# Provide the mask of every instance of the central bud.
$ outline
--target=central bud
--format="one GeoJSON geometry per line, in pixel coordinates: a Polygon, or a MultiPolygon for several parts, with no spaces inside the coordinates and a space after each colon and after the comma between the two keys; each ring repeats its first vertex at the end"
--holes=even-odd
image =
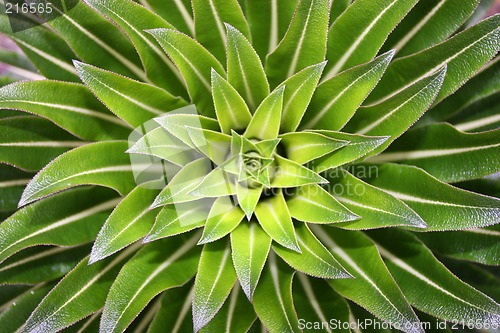
{"type": "Polygon", "coordinates": [[[251,152],[244,155],[243,161],[245,168],[247,172],[253,175],[257,175],[261,169],[263,165],[262,162],[262,158],[263,158],[259,153],[255,152],[251,152]]]}

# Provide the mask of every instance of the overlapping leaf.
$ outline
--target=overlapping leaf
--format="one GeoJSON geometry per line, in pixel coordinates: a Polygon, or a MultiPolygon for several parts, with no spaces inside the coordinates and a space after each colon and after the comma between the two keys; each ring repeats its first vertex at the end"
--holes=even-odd
{"type": "MultiPolygon", "coordinates": [[[[361,217],[359,220],[350,221],[336,224],[336,226],[347,229],[355,229],[359,230],[399,226],[412,226],[418,228],[426,228],[427,226],[420,216],[400,200],[383,191],[360,180],[348,172],[343,170],[335,170],[328,178],[330,182],[329,187],[330,193],[334,195],[337,200],[361,217]]],[[[353,171],[361,172],[376,173],[378,169],[374,168],[366,170],[357,170],[354,167],[353,171]]]]}
{"type": "Polygon", "coordinates": [[[293,333],[300,332],[298,319],[294,309],[293,299],[291,294],[294,271],[287,267],[274,253],[270,253],[268,261],[263,271],[261,278],[254,295],[253,303],[255,311],[263,325],[273,332],[293,333]]]}
{"type": "Polygon", "coordinates": [[[15,109],[26,111],[49,119],[61,127],[82,138],[90,140],[106,140],[127,137],[130,129],[125,123],[111,114],[91,93],[87,88],[81,85],[55,81],[44,80],[42,81],[27,81],[16,83],[0,88],[0,108],[15,109]]]}
{"type": "Polygon", "coordinates": [[[118,251],[141,238],[148,233],[152,226],[158,213],[158,209],[150,209],[151,201],[159,194],[157,190],[146,189],[139,186],[132,191],[118,204],[101,229],[94,243],[89,262],[93,263],[106,257],[118,251]]]}
{"type": "Polygon", "coordinates": [[[89,143],[78,139],[54,125],[49,121],[39,117],[30,116],[28,117],[15,117],[0,120],[0,130],[3,134],[0,140],[0,161],[28,171],[36,171],[41,169],[53,159],[59,155],[73,148],[89,143]]]}
{"type": "Polygon", "coordinates": [[[417,308],[423,311],[452,322],[464,323],[468,320],[472,321],[479,320],[485,325],[498,325],[500,318],[500,305],[487,296],[464,283],[457,278],[442,265],[423,244],[404,232],[392,229],[384,232],[382,238],[379,231],[370,233],[378,243],[377,247],[395,278],[411,304],[417,308]],[[443,308],[442,303],[448,305],[443,308]]]}
{"type": "Polygon", "coordinates": [[[200,260],[195,286],[193,301],[193,319],[194,331],[197,332],[207,324],[217,313],[224,303],[234,285],[236,279],[236,275],[231,260],[229,241],[221,240],[222,241],[205,244],[203,250],[200,260]]]}
{"type": "Polygon", "coordinates": [[[271,243],[271,239],[262,229],[259,225],[254,222],[242,223],[231,233],[231,247],[234,267],[241,286],[247,297],[251,300],[258,283],[262,270],[268,255],[271,243]]]}
{"type": "Polygon", "coordinates": [[[396,94],[416,82],[438,70],[446,64],[448,69],[446,78],[435,102],[437,102],[454,92],[498,52],[500,28],[499,27],[500,15],[495,15],[444,42],[417,54],[399,59],[393,62],[382,79],[368,99],[367,103],[374,103],[385,99],[396,94]]]}
{"type": "Polygon", "coordinates": [[[319,238],[335,256],[338,261],[353,275],[354,279],[335,279],[327,281],[335,290],[345,297],[352,300],[383,320],[389,322],[394,327],[405,332],[423,332],[420,322],[407,302],[403,294],[385,266],[373,242],[360,232],[351,230],[347,231],[325,227],[313,226],[313,230],[319,238]],[[366,294],[372,295],[367,299],[366,294]]]}
{"type": "Polygon", "coordinates": [[[390,146],[388,151],[371,159],[370,162],[395,162],[417,166],[422,168],[440,180],[447,182],[456,182],[480,177],[500,171],[500,163],[496,157],[500,155],[500,130],[496,130],[474,134],[466,134],[457,130],[449,124],[441,123],[417,128],[408,132],[399,140],[390,146]],[[478,164],[478,160],[487,160],[491,163],[478,164]]]}
{"type": "Polygon", "coordinates": [[[183,34],[173,30],[165,29],[154,29],[147,31],[153,35],[180,70],[188,87],[188,91],[192,102],[196,104],[201,114],[209,116],[215,116],[211,95],[210,79],[211,75],[211,68],[215,69],[220,75],[224,74],[224,69],[217,59],[196,41],[183,34]]]}
{"type": "Polygon", "coordinates": [[[401,20],[418,0],[401,1],[395,0],[386,0],[374,2],[367,0],[361,0],[354,3],[346,9],[343,13],[334,23],[330,29],[329,33],[327,59],[329,62],[325,71],[325,80],[344,70],[369,61],[375,56],[394,26],[401,20]]]}
{"type": "Polygon", "coordinates": [[[453,258],[462,259],[489,265],[500,265],[498,254],[500,250],[500,227],[498,224],[486,228],[465,230],[463,231],[430,233],[419,233],[415,235],[431,249],[442,254],[453,258]]]}
{"type": "Polygon", "coordinates": [[[69,246],[86,243],[94,239],[99,229],[109,214],[110,210],[117,204],[116,194],[107,189],[96,189],[82,188],[67,191],[28,206],[18,211],[0,225],[1,242],[0,251],[0,262],[20,250],[27,247],[43,244],[49,244],[69,246]]]}
{"type": "Polygon", "coordinates": [[[376,58],[372,61],[364,65],[352,68],[323,82],[317,87],[307,111],[304,116],[301,123],[301,128],[310,129],[340,130],[354,114],[364,100],[379,81],[392,58],[394,53],[391,51],[376,58]]]}
{"type": "Polygon", "coordinates": [[[238,0],[211,0],[209,1],[197,0],[192,1],[196,39],[202,44],[215,56],[223,63],[226,57],[226,32],[224,26],[225,23],[229,24],[239,30],[249,38],[249,30],[248,25],[239,4],[238,0]]]}
{"type": "Polygon", "coordinates": [[[123,332],[127,327],[149,302],[159,293],[166,289],[183,285],[193,277],[196,271],[200,248],[194,247],[200,234],[195,234],[188,237],[176,237],[158,241],[144,246],[140,251],[125,264],[113,283],[106,300],[106,306],[103,312],[100,324],[100,332],[123,332]]]}
{"type": "Polygon", "coordinates": [[[83,260],[67,275],[58,283],[36,308],[27,320],[24,330],[27,332],[48,331],[58,331],[86,317],[100,309],[104,304],[106,298],[106,294],[114,278],[123,264],[130,256],[130,254],[136,249],[130,248],[115,258],[109,258],[93,265],[89,266],[87,258],[83,260]]]}
{"type": "Polygon", "coordinates": [[[75,62],[75,65],[82,80],[103,103],[114,113],[133,127],[137,127],[154,117],[161,115],[166,112],[186,106],[186,104],[181,98],[175,97],[165,91],[155,86],[139,82],[80,62],[75,62]]]}
{"type": "Polygon", "coordinates": [[[124,153],[128,146],[127,142],[123,141],[107,141],[87,145],[79,148],[74,149],[60,156],[54,160],[37,174],[30,182],[25,189],[18,206],[22,206],[54,193],[75,186],[89,184],[99,185],[113,188],[121,194],[125,194],[132,190],[135,186],[135,180],[132,172],[133,168],[127,155],[124,153]]]}
{"type": "Polygon", "coordinates": [[[492,225],[497,223],[500,215],[500,200],[495,198],[459,189],[438,180],[422,170],[415,167],[391,164],[382,164],[377,166],[377,173],[365,175],[367,182],[385,191],[404,202],[422,218],[428,226],[428,230],[440,230],[445,231],[470,229],[492,225]]]}
{"type": "MultiPolygon", "coordinates": [[[[171,29],[173,27],[159,16],[136,3],[132,1],[90,0],[86,2],[94,8],[111,19],[123,29],[131,39],[141,58],[148,80],[160,87],[164,88],[175,96],[182,95],[180,96],[187,97],[183,80],[177,69],[170,59],[164,53],[152,36],[148,34],[145,30],[155,28],[164,28],[171,29]]],[[[124,92],[121,88],[117,90],[124,92]]]]}
{"type": "Polygon", "coordinates": [[[329,2],[325,0],[301,0],[296,10],[289,27],[285,35],[276,48],[266,58],[266,72],[272,88],[299,71],[309,66],[323,62],[325,59],[328,23],[328,12],[329,2]]]}
{"type": "Polygon", "coordinates": [[[430,1],[419,1],[410,12],[394,30],[389,37],[384,45],[384,49],[396,49],[398,57],[406,56],[418,52],[443,41],[459,28],[477,7],[479,0],[475,0],[458,3],[452,0],[434,0],[430,1]]]}
{"type": "Polygon", "coordinates": [[[0,284],[36,284],[57,279],[65,275],[89,253],[90,248],[90,244],[85,244],[81,246],[69,247],[59,247],[39,246],[23,250],[4,261],[0,267],[0,284]]]}
{"type": "Polygon", "coordinates": [[[301,249],[301,253],[288,249],[279,245],[273,245],[274,251],[286,262],[295,269],[311,276],[330,279],[345,278],[350,278],[352,277],[335,259],[332,255],[310,231],[306,224],[301,223],[295,227],[298,243],[301,249]]]}

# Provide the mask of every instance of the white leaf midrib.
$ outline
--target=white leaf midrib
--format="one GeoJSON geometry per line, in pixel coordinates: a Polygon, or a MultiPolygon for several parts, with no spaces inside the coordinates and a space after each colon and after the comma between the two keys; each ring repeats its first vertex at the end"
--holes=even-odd
{"type": "Polygon", "coordinates": [[[399,258],[394,255],[379,244],[374,242],[378,249],[381,255],[385,258],[389,260],[397,266],[429,285],[434,288],[447,295],[452,297],[460,302],[470,306],[479,310],[483,312],[489,312],[489,311],[475,305],[455,295],[447,290],[436,282],[434,282],[399,258]]]}
{"type": "Polygon", "coordinates": [[[462,148],[435,149],[420,150],[393,152],[384,153],[370,158],[370,162],[376,162],[378,163],[383,162],[394,161],[409,160],[422,159],[452,155],[486,149],[490,148],[499,147],[500,143],[496,144],[493,144],[481,146],[477,146],[462,148]]]}

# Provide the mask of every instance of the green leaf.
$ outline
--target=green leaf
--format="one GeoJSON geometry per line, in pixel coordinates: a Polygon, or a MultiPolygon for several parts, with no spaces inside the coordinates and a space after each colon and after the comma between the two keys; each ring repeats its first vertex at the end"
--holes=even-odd
{"type": "Polygon", "coordinates": [[[299,71],[309,66],[323,62],[325,58],[327,42],[329,1],[323,0],[301,0],[296,10],[289,27],[285,35],[276,48],[267,56],[265,68],[272,87],[276,86],[299,71]]]}
{"type": "Polygon", "coordinates": [[[238,204],[244,212],[249,221],[261,197],[263,190],[263,186],[258,186],[260,187],[254,188],[248,187],[248,183],[242,184],[242,182],[238,182],[236,185],[236,188],[238,204]]]}
{"type": "Polygon", "coordinates": [[[100,323],[100,332],[123,332],[134,319],[157,294],[167,289],[183,285],[191,279],[196,272],[200,249],[195,246],[199,233],[188,238],[180,236],[157,241],[145,246],[123,266],[110,289],[100,323]]]}
{"type": "Polygon", "coordinates": [[[426,244],[432,250],[452,258],[472,261],[488,265],[500,265],[498,254],[500,250],[500,226],[499,224],[485,228],[465,230],[465,231],[442,232],[424,233],[416,233],[415,236],[426,244]]]}
{"type": "Polygon", "coordinates": [[[0,226],[1,241],[0,246],[0,262],[11,255],[24,248],[36,245],[47,244],[69,246],[86,243],[94,239],[99,229],[109,214],[110,210],[118,203],[114,192],[106,189],[96,188],[82,188],[63,192],[54,196],[38,202],[21,209],[4,221],[0,226]]]}
{"type": "Polygon", "coordinates": [[[283,82],[279,87],[286,86],[284,95],[282,117],[280,127],[280,132],[285,133],[294,132],[298,127],[316,89],[326,63],[326,61],[318,64],[307,67],[283,82]]]}
{"type": "Polygon", "coordinates": [[[98,332],[99,328],[99,321],[101,317],[102,309],[101,309],[96,312],[90,316],[86,318],[81,320],[74,324],[60,331],[60,332],[65,333],[91,333],[98,332]]]}
{"type": "Polygon", "coordinates": [[[166,112],[180,108],[188,105],[181,98],[173,96],[164,90],[155,86],[136,81],[125,77],[90,65],[75,61],[75,65],[81,79],[104,104],[115,114],[133,127],[137,127],[142,125],[147,121],[166,112]]]}
{"type": "Polygon", "coordinates": [[[103,260],[92,265],[88,265],[88,259],[86,258],[79,263],[76,267],[60,281],[42,301],[27,320],[24,330],[26,332],[56,332],[90,315],[103,307],[106,298],[106,294],[119,270],[123,264],[138,247],[134,246],[126,250],[116,257],[103,260]]]}
{"type": "Polygon", "coordinates": [[[274,178],[271,184],[271,187],[294,187],[318,183],[326,183],[327,181],[316,173],[305,167],[297,163],[287,159],[281,157],[277,155],[275,159],[278,165],[275,171],[274,178]]]}
{"type": "Polygon", "coordinates": [[[166,29],[153,29],[147,31],[153,35],[176,65],[184,78],[187,85],[189,94],[191,98],[191,102],[195,103],[201,114],[213,117],[215,116],[211,95],[210,77],[212,68],[222,75],[224,73],[224,69],[217,59],[195,40],[177,31],[166,29]]]}
{"type": "Polygon", "coordinates": [[[339,326],[335,328],[335,332],[347,333],[351,330],[343,328],[341,323],[350,322],[348,305],[344,298],[331,289],[326,282],[321,279],[315,279],[300,273],[296,273],[297,279],[293,286],[293,298],[298,317],[301,319],[301,323],[311,323],[310,328],[305,327],[303,332],[332,332],[332,330],[326,328],[320,329],[315,323],[329,322],[339,326]]]}
{"type": "Polygon", "coordinates": [[[185,127],[188,133],[191,140],[196,148],[218,165],[223,164],[226,160],[227,157],[230,152],[231,138],[229,135],[223,134],[219,132],[213,131],[192,127],[185,127]]]}
{"type": "Polygon", "coordinates": [[[440,258],[441,262],[452,272],[463,281],[469,284],[494,299],[498,303],[500,296],[500,280],[497,268],[491,269],[491,267],[483,267],[469,262],[440,258]]]}
{"type": "MultiPolygon", "coordinates": [[[[140,59],[132,43],[119,27],[114,24],[83,2],[73,2],[74,6],[70,11],[66,10],[67,0],[57,3],[49,3],[52,9],[52,13],[45,12],[43,13],[39,12],[43,19],[47,20],[49,25],[56,31],[79,57],[83,62],[92,64],[98,67],[107,69],[113,72],[125,75],[134,78],[139,78],[146,81],[147,78],[142,68],[140,59]]],[[[37,0],[37,3],[47,4],[46,0],[37,0]]]]}
{"type": "Polygon", "coordinates": [[[500,212],[500,200],[495,198],[459,189],[440,181],[422,170],[415,167],[391,164],[377,165],[377,175],[367,175],[367,182],[403,201],[419,215],[430,227],[426,230],[441,231],[462,230],[483,227],[498,223],[500,212]]]}
{"type": "Polygon", "coordinates": [[[231,198],[227,197],[218,197],[214,203],[211,209],[203,231],[203,234],[198,244],[203,244],[215,241],[225,236],[238,226],[245,215],[241,208],[233,204],[231,198]]]}
{"type": "Polygon", "coordinates": [[[454,124],[457,129],[461,131],[472,132],[478,132],[491,130],[500,128],[500,118],[499,111],[500,92],[497,92],[483,99],[479,100],[466,108],[455,116],[449,119],[448,122],[454,124]]]}
{"type": "Polygon", "coordinates": [[[154,208],[168,204],[191,201],[199,199],[199,198],[188,193],[192,190],[197,187],[211,169],[210,161],[206,158],[200,158],[186,165],[169,181],[167,185],[155,199],[150,208],[154,208]]]}
{"type": "Polygon", "coordinates": [[[394,30],[389,37],[384,45],[383,49],[387,50],[392,49],[396,49],[398,57],[406,56],[418,52],[441,42],[446,39],[456,31],[469,17],[477,6],[480,0],[475,0],[459,3],[452,0],[433,0],[431,1],[418,2],[410,12],[394,30]]]}
{"type": "Polygon", "coordinates": [[[234,176],[226,172],[226,171],[219,167],[210,172],[198,185],[187,194],[196,197],[214,197],[227,196],[236,194],[236,188],[234,179],[234,176]]]}
{"type": "Polygon", "coordinates": [[[243,32],[245,36],[249,37],[249,28],[245,18],[237,0],[212,0],[208,1],[202,0],[193,0],[192,4],[194,16],[195,29],[196,39],[202,44],[217,58],[223,63],[226,58],[226,32],[224,28],[224,24],[228,24],[243,32]]]}
{"type": "Polygon", "coordinates": [[[411,304],[420,310],[451,322],[465,323],[469,320],[480,320],[483,325],[498,325],[500,318],[500,305],[487,296],[476,290],[458,279],[439,262],[425,246],[409,234],[392,229],[384,232],[383,236],[378,232],[371,231],[370,235],[378,242],[377,246],[392,274],[395,278],[411,304]]]}
{"type": "Polygon", "coordinates": [[[351,0],[338,0],[336,1],[332,1],[330,4],[330,26],[334,23],[337,18],[348,8],[351,3],[351,0]]]}
{"type": "Polygon", "coordinates": [[[53,284],[43,284],[43,283],[33,287],[17,297],[0,315],[0,324],[4,332],[14,332],[22,330],[26,320],[39,303],[50,290],[53,286],[53,284]]]}
{"type": "Polygon", "coordinates": [[[228,39],[227,44],[227,61],[228,81],[239,93],[244,99],[248,105],[251,111],[256,110],[258,105],[269,95],[269,85],[261,62],[256,52],[246,37],[239,31],[227,23],[226,26],[228,39]]]}
{"type": "Polygon", "coordinates": [[[3,133],[0,139],[0,161],[29,171],[36,171],[41,169],[53,159],[59,155],[73,148],[81,146],[89,142],[80,141],[76,138],[47,120],[39,117],[30,116],[28,117],[13,117],[0,120],[0,131],[3,133]]]}
{"type": "Polygon", "coordinates": [[[26,111],[49,119],[59,126],[84,139],[99,141],[127,137],[131,129],[128,125],[110,113],[91,93],[87,88],[81,85],[64,82],[43,80],[39,81],[25,81],[13,84],[0,88],[0,109],[14,109],[26,111]]]}
{"type": "Polygon", "coordinates": [[[371,240],[360,232],[351,230],[345,231],[340,229],[316,226],[312,226],[313,231],[334,255],[341,265],[348,270],[355,279],[336,279],[327,281],[338,293],[360,305],[379,318],[389,323],[394,327],[405,332],[423,332],[422,326],[406,299],[384,264],[375,246],[371,240]]]}
{"type": "Polygon", "coordinates": [[[160,301],[160,307],[157,313],[154,317],[147,331],[149,333],[163,333],[167,332],[176,333],[193,331],[193,325],[192,318],[190,314],[193,293],[194,289],[192,283],[189,283],[183,286],[166,290],[162,293],[160,301]]]}
{"type": "Polygon", "coordinates": [[[457,91],[456,93],[452,94],[443,100],[426,113],[422,119],[422,122],[429,121],[444,121],[454,116],[461,114],[470,114],[467,109],[477,103],[491,96],[500,91],[500,63],[499,65],[500,57],[496,57],[495,59],[489,62],[485,68],[484,68],[461,87],[457,91]]]}
{"type": "Polygon", "coordinates": [[[368,160],[375,163],[396,162],[421,167],[435,177],[445,182],[456,182],[485,176],[500,171],[500,162],[496,157],[500,155],[500,129],[474,134],[467,134],[459,131],[447,123],[439,123],[416,128],[404,134],[401,138],[391,145],[389,149],[380,155],[374,157],[368,160]],[[487,163],[476,163],[480,160],[490,161],[487,163]]]}
{"type": "Polygon", "coordinates": [[[499,48],[498,43],[500,30],[499,25],[500,15],[495,15],[457,35],[443,43],[439,44],[414,55],[402,58],[393,62],[380,82],[367,100],[370,104],[383,100],[395,95],[425,77],[436,71],[447,64],[448,70],[442,88],[437,96],[436,103],[440,101],[455,91],[472,76],[497,53],[499,48]]]}
{"type": "Polygon", "coordinates": [[[215,332],[236,333],[247,333],[254,322],[256,318],[256,316],[252,306],[245,297],[245,294],[241,292],[241,287],[236,283],[227,300],[217,314],[200,332],[205,333],[215,332]]]}
{"type": "Polygon", "coordinates": [[[207,324],[215,316],[222,306],[234,285],[236,280],[236,274],[232,265],[229,242],[223,240],[221,241],[205,244],[201,256],[196,278],[193,302],[193,315],[194,331],[197,332],[207,324]]]}
{"type": "Polygon", "coordinates": [[[282,115],[283,101],[285,87],[281,87],[265,98],[259,106],[245,132],[244,137],[251,139],[265,140],[277,138],[279,131],[281,115],[282,115]]]}
{"type": "Polygon", "coordinates": [[[243,99],[235,89],[221,76],[214,70],[212,68],[212,92],[217,118],[223,133],[230,134],[232,130],[242,130],[246,128],[250,122],[252,117],[247,105],[243,99]]]}
{"type": "Polygon", "coordinates": [[[75,82],[79,82],[76,71],[72,65],[72,59],[78,58],[62,38],[58,34],[42,25],[37,26],[5,14],[5,7],[2,7],[2,15],[0,15],[0,30],[17,44],[23,52],[45,77],[49,79],[68,81],[75,82]],[[15,27],[22,28],[13,34],[11,21],[15,27]]]}
{"type": "Polygon", "coordinates": [[[370,0],[361,0],[354,3],[346,9],[343,13],[334,23],[330,29],[329,33],[327,59],[329,62],[326,69],[326,73],[324,77],[327,79],[344,70],[372,60],[379,50],[392,30],[414,5],[418,0],[401,1],[395,0],[382,0],[375,3],[370,0]]]}
{"type": "Polygon", "coordinates": [[[299,223],[295,229],[296,231],[298,243],[303,252],[299,253],[275,244],[273,246],[274,251],[286,262],[293,268],[306,274],[316,277],[328,279],[348,278],[352,277],[335,259],[332,255],[311,232],[305,223],[299,223]]]}
{"type": "Polygon", "coordinates": [[[294,308],[292,296],[292,283],[294,272],[280,260],[277,260],[275,254],[271,252],[267,264],[264,269],[259,283],[255,291],[253,301],[254,309],[263,325],[271,332],[290,333],[300,332],[298,319],[294,308]]]}
{"type": "Polygon", "coordinates": [[[138,186],[125,197],[116,207],[99,232],[93,246],[89,261],[90,264],[103,259],[122,249],[147,234],[153,225],[155,218],[158,213],[158,209],[150,209],[151,203],[158,194],[158,190],[154,190],[143,188],[138,186]]]}
{"type": "MultiPolygon", "coordinates": [[[[410,226],[418,228],[428,228],[423,219],[402,201],[376,187],[370,185],[362,181],[347,171],[341,169],[337,169],[328,174],[327,178],[330,182],[328,188],[335,198],[352,211],[362,218],[358,220],[335,224],[335,226],[347,229],[353,229],[358,230],[400,226],[410,226]]],[[[357,170],[353,167],[353,173],[360,172],[365,172],[366,170],[357,170]]],[[[374,172],[377,172],[377,168],[373,168],[374,172]]],[[[372,172],[369,168],[367,172],[372,172]]]]}
{"type": "Polygon", "coordinates": [[[342,165],[359,159],[383,144],[389,137],[387,136],[368,136],[352,134],[347,133],[321,130],[317,130],[313,133],[318,133],[330,137],[334,139],[348,141],[349,143],[341,149],[335,151],[331,153],[310,162],[308,167],[317,172],[322,172],[328,169],[335,168],[342,165]]]}
{"type": "Polygon", "coordinates": [[[90,247],[88,243],[86,245],[74,247],[57,247],[39,246],[27,249],[16,254],[4,261],[0,267],[0,284],[35,284],[44,282],[54,280],[63,276],[68,272],[89,253],[90,247]]]}
{"type": "Polygon", "coordinates": [[[162,0],[141,0],[140,3],[153,12],[161,16],[174,26],[180,31],[191,36],[195,36],[195,30],[191,4],[191,0],[178,0],[166,2],[162,0]]]}
{"type": "Polygon", "coordinates": [[[306,132],[297,132],[293,133],[288,133],[280,136],[282,143],[286,150],[287,157],[291,160],[300,164],[304,164],[312,160],[320,157],[332,152],[345,146],[349,143],[348,141],[338,140],[318,133],[306,132]]]}
{"type": "Polygon", "coordinates": [[[336,200],[335,198],[319,185],[315,184],[300,187],[292,194],[288,193],[287,204],[289,210],[292,217],[305,222],[316,223],[333,223],[345,221],[351,221],[359,219],[360,217],[349,210],[336,200]]]}
{"type": "Polygon", "coordinates": [[[16,299],[17,298],[30,289],[30,286],[22,285],[4,285],[0,287],[1,292],[0,295],[0,310],[2,311],[6,308],[10,306],[16,299]]]}
{"type": "MultiPolygon", "coordinates": [[[[173,63],[165,54],[152,36],[145,32],[147,29],[160,28],[173,28],[169,23],[153,12],[132,1],[94,0],[89,0],[87,3],[99,12],[108,17],[121,27],[132,41],[142,61],[148,81],[166,90],[176,96],[180,96],[187,97],[185,86],[181,75],[173,63]]],[[[124,90],[117,89],[121,92],[124,90]]]]}
{"type": "Polygon", "coordinates": [[[133,167],[130,163],[129,157],[124,153],[128,146],[127,141],[109,141],[90,144],[74,149],[60,156],[54,160],[38,173],[30,182],[25,189],[18,206],[22,206],[59,191],[75,186],[90,184],[98,185],[112,188],[121,194],[125,194],[132,190],[135,186],[135,180],[132,172],[133,167]]]}
{"type": "Polygon", "coordinates": [[[240,284],[248,299],[252,300],[256,288],[270,249],[271,239],[256,222],[249,222],[247,223],[240,223],[236,229],[231,234],[231,243],[233,263],[240,284]]]}
{"type": "Polygon", "coordinates": [[[147,133],[133,144],[134,145],[127,150],[127,153],[143,154],[157,157],[175,164],[179,166],[184,166],[188,164],[198,157],[192,149],[182,141],[161,127],[159,127],[147,133]]]}
{"type": "Polygon", "coordinates": [[[187,127],[191,127],[204,129],[218,131],[219,127],[217,120],[210,118],[198,115],[194,105],[189,105],[187,107],[177,110],[175,114],[167,114],[167,115],[155,118],[154,120],[169,132],[187,145],[193,148],[196,148],[190,138],[187,127]]]}
{"type": "Polygon", "coordinates": [[[272,197],[267,200],[259,202],[255,210],[255,214],[261,226],[272,239],[285,247],[300,253],[300,248],[298,244],[292,220],[285,201],[283,193],[279,191],[272,197]]]}
{"type": "Polygon", "coordinates": [[[366,135],[391,135],[390,139],[369,154],[372,155],[383,150],[394,140],[402,134],[414,123],[418,120],[431,104],[442,87],[446,72],[446,66],[434,74],[425,78],[390,98],[378,104],[359,108],[353,117],[346,126],[344,130],[348,132],[366,135]]]}
{"type": "Polygon", "coordinates": [[[0,198],[2,198],[0,201],[0,211],[13,211],[17,209],[18,203],[21,196],[24,188],[33,176],[33,174],[24,172],[18,169],[6,164],[0,163],[0,198]]]}
{"type": "Polygon", "coordinates": [[[352,68],[325,81],[320,84],[315,91],[310,104],[301,123],[301,128],[336,130],[341,129],[349,120],[354,114],[358,108],[378,82],[384,73],[394,54],[391,50],[366,64],[352,68]]]}
{"type": "Polygon", "coordinates": [[[6,73],[12,72],[13,76],[17,76],[18,78],[33,79],[43,79],[44,77],[38,74],[38,70],[36,68],[24,54],[6,49],[2,47],[0,50],[0,60],[3,64],[7,65],[2,75],[6,75],[6,73]],[[13,67],[11,70],[9,66],[13,67]]]}
{"type": "Polygon", "coordinates": [[[154,226],[149,233],[144,239],[144,243],[150,242],[159,239],[183,233],[203,226],[208,217],[210,209],[213,204],[213,200],[203,199],[185,203],[179,203],[167,205],[163,208],[157,216],[154,226]]]}
{"type": "Polygon", "coordinates": [[[252,0],[245,3],[246,7],[245,14],[250,26],[252,36],[256,36],[252,42],[253,45],[262,59],[274,50],[283,36],[285,35],[299,0],[252,0]]]}

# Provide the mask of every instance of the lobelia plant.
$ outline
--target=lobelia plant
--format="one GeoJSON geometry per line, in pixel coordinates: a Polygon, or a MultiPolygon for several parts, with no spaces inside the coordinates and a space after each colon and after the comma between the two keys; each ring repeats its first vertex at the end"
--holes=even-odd
{"type": "Polygon", "coordinates": [[[3,50],[0,59],[9,66],[0,89],[0,214],[4,220],[0,225],[0,327],[2,332],[270,332],[449,331],[457,328],[492,329],[500,326],[500,199],[499,65],[500,15],[478,22],[491,1],[467,0],[330,0],[84,0],[33,1],[52,11],[0,17],[0,30],[18,45],[25,55],[3,50]]]}

